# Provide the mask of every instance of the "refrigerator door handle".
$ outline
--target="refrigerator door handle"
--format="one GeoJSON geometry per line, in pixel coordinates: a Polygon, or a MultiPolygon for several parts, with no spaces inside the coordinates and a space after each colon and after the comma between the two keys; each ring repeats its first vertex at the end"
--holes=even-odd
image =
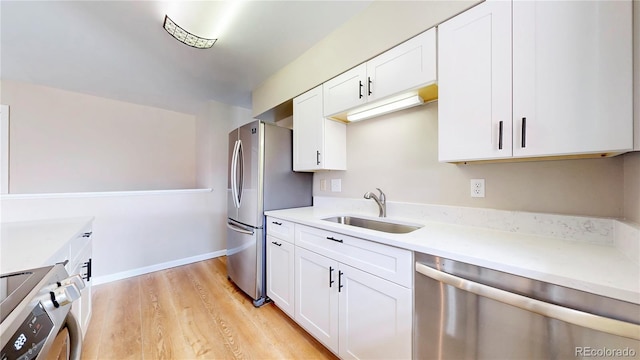
{"type": "Polygon", "coordinates": [[[229,221],[227,223],[227,227],[232,230],[237,232],[249,235],[253,235],[254,233],[254,231],[252,230],[248,230],[240,227],[229,221]]]}
{"type": "Polygon", "coordinates": [[[237,158],[238,156],[237,166],[239,163],[239,182],[237,185],[237,202],[239,208],[241,204],[243,190],[244,174],[244,158],[242,142],[241,140],[238,140],[238,147],[237,158]]]}
{"type": "Polygon", "coordinates": [[[237,165],[237,151],[239,143],[239,141],[236,141],[234,145],[233,153],[231,163],[231,191],[234,204],[234,205],[238,209],[239,205],[237,201],[237,165]]]}

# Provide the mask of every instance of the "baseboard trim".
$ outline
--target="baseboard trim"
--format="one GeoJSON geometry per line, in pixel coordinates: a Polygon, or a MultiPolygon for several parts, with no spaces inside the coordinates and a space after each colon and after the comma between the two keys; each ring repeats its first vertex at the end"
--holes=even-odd
{"type": "Polygon", "coordinates": [[[179,259],[149,266],[138,268],[108,275],[93,277],[91,280],[93,286],[99,285],[132,277],[184,265],[196,262],[210,259],[226,255],[226,249],[217,251],[186,258],[179,259]]]}

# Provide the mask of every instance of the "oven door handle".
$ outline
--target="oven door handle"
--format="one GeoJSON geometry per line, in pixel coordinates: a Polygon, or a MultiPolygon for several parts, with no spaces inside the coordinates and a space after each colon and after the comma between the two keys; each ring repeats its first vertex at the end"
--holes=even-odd
{"type": "Polygon", "coordinates": [[[588,313],[534,299],[461,278],[435,269],[422,263],[416,262],[415,267],[417,272],[432,279],[468,292],[491,299],[535,313],[582,327],[610,334],[638,340],[640,340],[640,325],[588,313]]]}

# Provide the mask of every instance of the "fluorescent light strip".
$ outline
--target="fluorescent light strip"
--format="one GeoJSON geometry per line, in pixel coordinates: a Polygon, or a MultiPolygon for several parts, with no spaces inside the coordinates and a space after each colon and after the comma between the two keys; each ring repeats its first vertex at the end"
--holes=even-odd
{"type": "Polygon", "coordinates": [[[409,97],[389,103],[373,108],[359,112],[347,115],[347,120],[353,122],[362,120],[381,115],[409,108],[415,106],[420,105],[424,103],[423,99],[418,95],[414,95],[409,97]]]}
{"type": "Polygon", "coordinates": [[[166,31],[176,39],[181,42],[185,44],[195,48],[204,49],[211,48],[217,39],[208,39],[200,37],[190,33],[182,28],[174,22],[165,14],[165,20],[163,26],[166,31]]]}

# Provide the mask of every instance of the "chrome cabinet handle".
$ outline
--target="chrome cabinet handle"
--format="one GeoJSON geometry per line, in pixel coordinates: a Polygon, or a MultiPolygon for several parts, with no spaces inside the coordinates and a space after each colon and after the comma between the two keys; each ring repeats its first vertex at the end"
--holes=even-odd
{"type": "Polygon", "coordinates": [[[582,327],[614,335],[640,340],[640,325],[630,323],[556,305],[509,292],[465,279],[440,271],[418,262],[416,262],[415,267],[417,272],[435,280],[468,292],[504,303],[521,309],[582,327]]]}

